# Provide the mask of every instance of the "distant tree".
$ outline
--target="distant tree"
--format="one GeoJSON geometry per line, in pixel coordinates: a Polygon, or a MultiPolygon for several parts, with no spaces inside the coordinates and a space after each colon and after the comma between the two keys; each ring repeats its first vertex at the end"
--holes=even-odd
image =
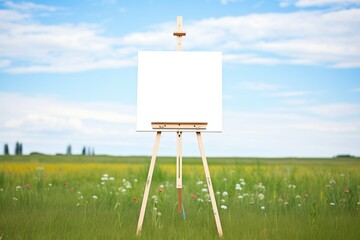
{"type": "Polygon", "coordinates": [[[20,143],[18,142],[16,142],[15,147],[15,155],[20,155],[20,143]]]}
{"type": "Polygon", "coordinates": [[[82,155],[86,155],[86,147],[84,146],[82,150],[82,155]]]}
{"type": "Polygon", "coordinates": [[[89,146],[87,150],[87,155],[91,156],[89,155],[91,155],[90,148],[89,146]]]}
{"type": "Polygon", "coordinates": [[[19,143],[19,155],[23,155],[23,147],[22,143],[19,143]]]}
{"type": "Polygon", "coordinates": [[[9,155],[9,149],[8,144],[4,144],[4,155],[9,155]]]}
{"type": "Polygon", "coordinates": [[[72,149],[71,145],[68,145],[66,151],[66,155],[72,155],[72,149]]]}
{"type": "Polygon", "coordinates": [[[95,152],[93,147],[92,150],[92,156],[95,156],[95,152]]]}

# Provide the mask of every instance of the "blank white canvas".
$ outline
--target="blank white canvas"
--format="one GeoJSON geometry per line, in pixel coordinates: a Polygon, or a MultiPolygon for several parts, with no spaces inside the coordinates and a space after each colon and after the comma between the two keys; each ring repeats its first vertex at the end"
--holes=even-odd
{"type": "Polygon", "coordinates": [[[138,72],[137,95],[137,131],[157,131],[152,129],[151,122],[208,122],[206,132],[222,132],[222,52],[197,52],[175,51],[142,51],[138,53],[138,72]]]}

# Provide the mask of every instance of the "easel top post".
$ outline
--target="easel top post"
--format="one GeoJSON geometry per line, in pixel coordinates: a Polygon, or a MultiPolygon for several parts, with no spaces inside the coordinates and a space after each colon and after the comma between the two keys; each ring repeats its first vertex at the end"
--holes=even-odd
{"type": "Polygon", "coordinates": [[[177,27],[176,32],[173,33],[174,36],[176,36],[176,49],[177,51],[181,51],[183,47],[182,44],[182,37],[185,36],[186,36],[186,32],[183,32],[182,29],[182,16],[177,16],[177,27]]]}

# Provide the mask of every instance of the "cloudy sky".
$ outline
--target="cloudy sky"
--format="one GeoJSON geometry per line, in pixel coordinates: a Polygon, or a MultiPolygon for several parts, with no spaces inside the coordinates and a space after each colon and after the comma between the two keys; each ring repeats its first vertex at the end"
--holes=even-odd
{"type": "MultiPolygon", "coordinates": [[[[136,105],[137,51],[142,50],[175,50],[175,40],[172,34],[176,27],[176,15],[182,15],[184,28],[187,33],[184,42],[184,51],[223,51],[223,134],[204,134],[205,148],[208,156],[294,156],[317,157],[344,154],[360,155],[360,0],[237,0],[161,1],[79,0],[45,1],[0,1],[0,145],[8,143],[13,154],[16,140],[23,143],[24,153],[36,151],[52,154],[64,153],[68,144],[72,145],[73,153],[79,153],[84,145],[94,147],[96,153],[120,155],[151,155],[155,133],[136,133],[136,105]]],[[[163,135],[159,155],[175,155],[175,134],[168,133],[163,135]]],[[[184,135],[184,155],[199,155],[195,136],[189,133],[184,135]]]]}

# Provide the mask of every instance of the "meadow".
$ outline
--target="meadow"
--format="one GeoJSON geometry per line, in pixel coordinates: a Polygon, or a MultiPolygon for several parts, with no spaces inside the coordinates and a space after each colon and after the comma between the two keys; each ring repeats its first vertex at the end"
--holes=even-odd
{"type": "MultiPolygon", "coordinates": [[[[29,155],[31,156],[0,156],[0,239],[218,239],[214,218],[200,158],[183,158],[183,198],[184,214],[177,215],[177,193],[175,185],[175,157],[161,157],[157,160],[141,236],[135,236],[145,182],[151,157],[72,156],[29,155]]],[[[223,239],[359,239],[360,233],[360,158],[303,159],[299,158],[264,159],[250,158],[208,158],[209,166],[224,234],[223,239]]]]}

